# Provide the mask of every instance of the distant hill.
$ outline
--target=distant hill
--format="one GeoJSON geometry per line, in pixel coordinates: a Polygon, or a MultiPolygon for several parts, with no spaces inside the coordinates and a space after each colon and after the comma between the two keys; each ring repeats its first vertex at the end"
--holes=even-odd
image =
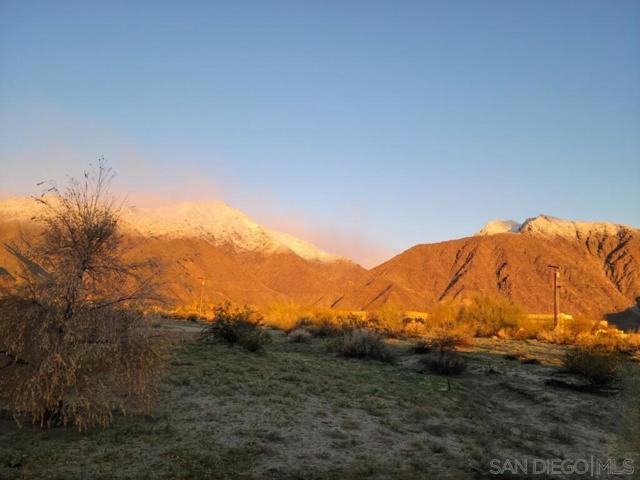
{"type": "Polygon", "coordinates": [[[334,307],[365,309],[375,309],[384,304],[397,305],[408,309],[427,310],[434,304],[445,299],[465,299],[477,294],[505,296],[521,304],[530,312],[548,312],[552,310],[553,294],[549,264],[559,265],[561,274],[561,310],[568,313],[599,316],[625,310],[634,304],[640,295],[640,230],[629,226],[606,223],[575,222],[542,215],[520,223],[509,221],[491,221],[476,236],[432,244],[417,245],[363,274],[356,284],[346,289],[333,303],[334,307]]]}

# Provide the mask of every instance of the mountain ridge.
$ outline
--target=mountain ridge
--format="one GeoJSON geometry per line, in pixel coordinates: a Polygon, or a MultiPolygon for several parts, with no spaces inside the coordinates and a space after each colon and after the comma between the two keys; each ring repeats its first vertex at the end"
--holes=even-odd
{"type": "MultiPolygon", "coordinates": [[[[520,223],[513,221],[491,221],[475,235],[436,243],[418,244],[368,270],[350,260],[323,251],[310,243],[260,225],[240,211],[222,202],[186,202],[179,204],[154,208],[128,207],[122,211],[123,234],[131,255],[160,258],[165,267],[161,277],[172,285],[170,293],[181,306],[198,304],[201,291],[206,304],[227,300],[261,306],[278,302],[291,302],[338,309],[373,310],[389,305],[408,310],[429,311],[436,303],[447,300],[462,300],[477,295],[501,295],[523,305],[528,312],[543,313],[551,310],[552,298],[550,264],[559,264],[561,277],[561,308],[568,313],[601,316],[626,310],[640,297],[640,230],[631,226],[604,222],[577,222],[541,214],[520,223]]],[[[0,242],[15,240],[21,230],[34,228],[32,220],[39,212],[23,199],[0,202],[0,242]]],[[[0,267],[10,275],[16,271],[17,264],[6,251],[0,250],[0,267]]]]}
{"type": "MultiPolygon", "coordinates": [[[[351,259],[328,253],[309,242],[280,231],[263,226],[252,220],[249,216],[221,201],[210,200],[208,201],[182,202],[164,206],[152,207],[124,206],[120,208],[120,226],[123,233],[145,237],[186,238],[204,238],[221,246],[230,244],[235,248],[246,251],[259,251],[270,253],[291,251],[295,254],[307,260],[322,262],[347,261],[355,263],[351,259]]],[[[34,199],[27,197],[14,197],[0,202],[0,217],[21,221],[29,221],[43,212],[42,206],[34,199]]]]}
{"type": "Polygon", "coordinates": [[[553,299],[550,264],[560,265],[561,281],[561,305],[565,312],[584,315],[603,316],[623,311],[635,304],[640,296],[640,230],[627,225],[599,222],[575,222],[545,215],[530,218],[522,224],[515,222],[490,222],[474,236],[434,243],[415,245],[365,273],[355,285],[345,290],[335,305],[340,308],[373,309],[389,304],[416,310],[429,310],[435,303],[445,300],[462,300],[477,295],[501,295],[521,304],[530,312],[541,313],[551,310],[553,299]]]}
{"type": "MultiPolygon", "coordinates": [[[[157,258],[162,266],[158,278],[165,286],[162,293],[173,300],[173,307],[199,308],[201,295],[205,306],[225,301],[260,306],[283,302],[314,304],[330,298],[338,291],[337,285],[345,285],[354,280],[364,271],[363,267],[348,259],[327,253],[308,242],[257,224],[246,215],[222,202],[186,202],[180,204],[154,208],[126,207],[121,210],[121,228],[125,253],[132,258],[157,258]]],[[[39,227],[34,219],[44,211],[34,199],[14,198],[0,203],[0,244],[19,241],[22,234],[28,237],[37,235],[39,227]]],[[[4,278],[15,277],[19,270],[19,262],[4,248],[0,248],[0,267],[5,271],[4,278]]]]}
{"type": "Polygon", "coordinates": [[[521,223],[511,220],[493,220],[488,222],[475,236],[486,235],[490,235],[502,233],[524,233],[551,236],[559,236],[567,238],[582,237],[598,233],[614,234],[626,230],[638,230],[638,228],[628,225],[609,222],[577,221],[564,219],[544,214],[540,214],[534,217],[530,217],[521,223]]]}

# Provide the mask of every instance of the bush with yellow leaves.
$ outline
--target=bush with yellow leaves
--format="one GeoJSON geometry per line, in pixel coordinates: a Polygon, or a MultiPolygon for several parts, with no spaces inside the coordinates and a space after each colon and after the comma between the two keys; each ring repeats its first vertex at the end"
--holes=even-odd
{"type": "Polygon", "coordinates": [[[123,260],[118,225],[118,211],[107,193],[111,174],[101,162],[93,172],[86,173],[81,181],[73,180],[65,190],[51,189],[48,195],[37,199],[44,212],[41,217],[42,233],[36,242],[6,246],[22,265],[21,279],[0,294],[0,407],[11,411],[17,420],[28,419],[42,426],[71,424],[82,430],[95,426],[108,426],[112,420],[114,410],[131,411],[148,411],[151,407],[164,357],[163,344],[152,337],[150,324],[141,312],[144,307],[157,300],[153,263],[128,263],[123,260]]]}

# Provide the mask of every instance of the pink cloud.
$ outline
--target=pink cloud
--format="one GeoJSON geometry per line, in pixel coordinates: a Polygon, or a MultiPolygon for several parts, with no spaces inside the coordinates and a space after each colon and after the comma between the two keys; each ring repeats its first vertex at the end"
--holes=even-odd
{"type": "Polygon", "coordinates": [[[275,229],[285,232],[302,239],[308,241],[330,253],[339,255],[353,260],[366,268],[371,268],[387,260],[397,253],[387,246],[373,242],[360,233],[344,231],[332,226],[324,225],[310,225],[308,220],[302,221],[289,215],[279,217],[273,217],[266,221],[267,225],[275,229]]]}

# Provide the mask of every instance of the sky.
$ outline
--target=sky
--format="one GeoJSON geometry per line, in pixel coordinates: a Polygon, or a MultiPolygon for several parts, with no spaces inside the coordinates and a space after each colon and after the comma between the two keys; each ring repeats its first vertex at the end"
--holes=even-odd
{"type": "Polygon", "coordinates": [[[139,204],[221,198],[262,223],[310,240],[323,248],[371,266],[411,246],[471,235],[490,219],[524,219],[541,213],[579,220],[603,220],[640,226],[640,0],[400,1],[353,0],[293,1],[66,1],[0,0],[0,197],[34,194],[38,180],[64,181],[66,174],[77,174],[102,155],[118,173],[113,187],[139,204]]]}

